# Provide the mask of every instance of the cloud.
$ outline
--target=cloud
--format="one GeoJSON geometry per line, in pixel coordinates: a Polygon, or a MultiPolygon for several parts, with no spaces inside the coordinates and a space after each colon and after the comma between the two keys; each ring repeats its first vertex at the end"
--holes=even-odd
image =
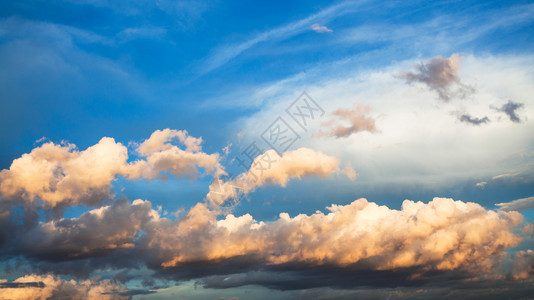
{"type": "Polygon", "coordinates": [[[519,280],[528,280],[534,276],[534,251],[529,249],[525,251],[519,251],[515,253],[513,269],[513,275],[514,279],[519,280]]]}
{"type": "Polygon", "coordinates": [[[311,27],[312,30],[317,32],[320,33],[333,32],[333,30],[323,25],[317,24],[318,23],[314,24],[311,27]]]}
{"type": "Polygon", "coordinates": [[[523,107],[525,105],[522,103],[517,103],[510,100],[505,104],[496,110],[503,112],[508,115],[511,121],[517,123],[521,122],[521,120],[515,111],[523,107]]]}
{"type": "Polygon", "coordinates": [[[504,179],[511,178],[518,176],[521,173],[517,172],[512,172],[508,173],[505,173],[497,175],[492,177],[492,180],[504,179]]]}
{"type": "MultiPolygon", "coordinates": [[[[534,56],[467,56],[462,61],[461,78],[466,83],[477,82],[477,93],[473,94],[469,101],[462,101],[460,108],[454,101],[438,104],[430,100],[434,91],[423,92],[408,85],[392,76],[420,60],[415,58],[390,64],[378,70],[369,70],[358,64],[364,60],[354,57],[349,61],[339,61],[334,64],[324,65],[257,90],[269,95],[269,105],[263,110],[239,122],[241,127],[260,132],[262,126],[271,122],[272,116],[281,114],[297,95],[294,91],[305,90],[326,109],[349,108],[355,101],[372,107],[371,115],[380,134],[359,133],[349,138],[331,138],[327,141],[303,135],[298,145],[326,153],[336,153],[336,156],[353,162],[362,180],[354,185],[360,186],[366,180],[375,190],[392,191],[391,184],[408,193],[413,192],[415,180],[422,184],[416,189],[439,189],[444,193],[458,183],[477,178],[490,183],[487,179],[510,170],[517,170],[522,174],[531,173],[533,156],[517,156],[518,149],[524,149],[526,141],[533,142],[534,123],[527,122],[510,132],[510,122],[495,122],[504,114],[490,108],[489,103],[504,104],[499,102],[503,94],[525,103],[524,112],[518,111],[523,120],[532,116],[529,104],[533,103],[534,83],[527,67],[534,61],[534,56]],[[479,126],[470,126],[457,120],[457,115],[451,116],[450,111],[473,112],[480,118],[487,116],[492,122],[479,126]],[[492,164],[487,161],[501,162],[492,164]]],[[[308,132],[316,133],[321,130],[328,132],[329,128],[321,128],[321,122],[330,120],[326,118],[307,127],[308,132]]]]}
{"type": "Polygon", "coordinates": [[[97,144],[82,151],[77,150],[75,145],[66,143],[61,144],[45,143],[13,161],[9,169],[0,171],[0,192],[2,197],[6,199],[22,199],[26,201],[40,200],[44,202],[45,207],[52,208],[79,204],[96,205],[105,198],[111,196],[111,183],[119,176],[123,176],[127,179],[132,180],[143,178],[150,180],[157,178],[165,179],[164,172],[168,171],[178,178],[183,177],[189,177],[193,178],[199,174],[199,168],[203,169],[207,174],[221,174],[223,170],[219,163],[219,154],[207,154],[201,151],[201,145],[202,139],[189,136],[186,131],[181,131],[166,129],[155,131],[151,136],[137,147],[137,151],[144,159],[128,162],[128,151],[126,147],[112,138],[104,137],[97,144]],[[182,149],[170,142],[176,138],[186,147],[182,149]]]}
{"type": "Polygon", "coordinates": [[[422,62],[414,66],[417,72],[405,72],[397,76],[398,78],[405,79],[407,83],[418,82],[423,83],[438,93],[440,100],[447,101],[454,97],[464,97],[466,94],[474,92],[473,88],[466,85],[461,82],[458,73],[461,67],[461,61],[464,59],[457,54],[452,54],[450,58],[435,57],[426,62],[422,62]],[[456,90],[452,89],[456,86],[456,90]]]}
{"type": "Polygon", "coordinates": [[[101,256],[116,251],[133,248],[137,234],[148,222],[159,219],[159,213],[152,209],[150,201],[136,200],[130,204],[127,200],[122,199],[109,206],[105,206],[85,212],[79,218],[61,219],[42,222],[28,232],[23,234],[24,238],[13,241],[12,245],[18,245],[20,252],[28,256],[37,257],[48,260],[77,259],[87,257],[101,256]]]}
{"type": "Polygon", "coordinates": [[[109,280],[87,280],[79,281],[62,279],[58,276],[51,274],[40,275],[30,274],[13,280],[7,287],[0,285],[0,298],[8,300],[25,299],[37,299],[41,300],[50,299],[83,299],[92,300],[101,299],[105,300],[120,299],[129,299],[129,296],[121,295],[123,293],[127,293],[129,289],[109,280]]]}
{"type": "Polygon", "coordinates": [[[147,38],[160,38],[166,34],[166,29],[158,27],[138,27],[134,28],[127,28],[120,31],[115,37],[121,42],[127,42],[138,39],[147,38]]]}
{"type": "Polygon", "coordinates": [[[248,171],[239,175],[227,182],[223,182],[217,178],[210,186],[210,191],[207,195],[208,202],[216,206],[221,205],[227,200],[234,197],[238,193],[247,194],[254,191],[258,187],[265,185],[279,185],[285,187],[290,179],[315,175],[322,177],[338,172],[345,174],[350,178],[354,179],[357,176],[351,166],[347,165],[344,170],[339,170],[339,159],[307,148],[301,148],[296,150],[284,152],[281,157],[276,151],[271,149],[256,157],[248,171]]]}
{"type": "Polygon", "coordinates": [[[202,139],[193,137],[188,135],[187,131],[180,130],[163,129],[165,130],[157,130],[146,140],[138,146],[137,151],[140,155],[146,157],[146,165],[143,161],[137,164],[143,163],[140,171],[142,176],[148,179],[163,178],[160,172],[168,171],[178,178],[183,177],[190,177],[194,178],[199,172],[198,168],[202,168],[209,174],[221,175],[224,174],[223,168],[219,163],[220,157],[218,153],[212,154],[207,154],[201,151],[201,147],[202,139]],[[183,149],[169,142],[176,138],[187,148],[183,149]]]}
{"type": "Polygon", "coordinates": [[[495,205],[498,206],[500,210],[505,211],[518,211],[529,210],[534,209],[534,197],[527,197],[529,198],[524,198],[515,200],[510,202],[498,203],[495,205]]]}
{"type": "Polygon", "coordinates": [[[487,123],[490,121],[488,117],[486,116],[482,118],[473,117],[467,114],[461,114],[463,115],[459,116],[459,120],[462,122],[469,123],[473,125],[479,125],[487,123]]]}
{"type": "Polygon", "coordinates": [[[240,43],[222,46],[215,50],[214,53],[207,58],[200,71],[201,75],[207,73],[222,66],[245,51],[263,42],[277,40],[282,40],[308,30],[309,26],[314,22],[325,20],[325,21],[331,18],[344,13],[343,9],[347,6],[348,2],[343,2],[331,6],[305,18],[289,23],[259,34],[250,39],[240,43]]]}
{"type": "Polygon", "coordinates": [[[29,154],[25,154],[13,161],[9,169],[0,171],[0,192],[4,198],[20,197],[25,200],[32,200],[37,199],[42,200],[47,207],[55,207],[60,205],[85,204],[94,205],[110,194],[110,184],[118,174],[127,176],[131,170],[135,169],[134,165],[127,163],[128,156],[126,147],[111,138],[103,138],[95,145],[90,147],[83,151],[77,151],[74,144],[64,144],[60,145],[50,142],[33,149],[29,154]]]}
{"type": "Polygon", "coordinates": [[[198,204],[182,218],[171,223],[166,222],[164,229],[158,226],[148,229],[146,237],[147,244],[159,249],[161,264],[165,268],[178,267],[193,262],[214,262],[237,257],[248,257],[249,263],[273,265],[298,264],[302,267],[333,266],[341,267],[356,264],[365,269],[378,271],[417,267],[426,270],[452,270],[463,267],[473,270],[490,270],[504,249],[517,245],[522,239],[511,231],[523,220],[518,212],[504,212],[498,213],[485,209],[477,204],[436,197],[430,203],[404,201],[401,210],[396,210],[360,199],[346,205],[333,205],[328,207],[329,213],[317,212],[312,215],[298,215],[292,218],[286,213],[281,213],[279,218],[273,222],[257,222],[248,214],[239,217],[229,214],[223,219],[218,220],[215,213],[204,204],[198,204]]]}
{"type": "Polygon", "coordinates": [[[485,188],[486,184],[487,186],[487,182],[483,182],[485,181],[476,183],[476,186],[482,188],[482,189],[485,188]]]}
{"type": "Polygon", "coordinates": [[[339,109],[333,112],[331,115],[340,119],[342,123],[346,123],[349,125],[342,125],[333,120],[321,123],[323,126],[331,128],[329,132],[320,131],[314,135],[315,137],[328,136],[339,138],[344,138],[359,132],[366,131],[373,133],[379,132],[376,128],[374,119],[366,116],[370,110],[369,106],[356,103],[353,109],[339,109]]]}

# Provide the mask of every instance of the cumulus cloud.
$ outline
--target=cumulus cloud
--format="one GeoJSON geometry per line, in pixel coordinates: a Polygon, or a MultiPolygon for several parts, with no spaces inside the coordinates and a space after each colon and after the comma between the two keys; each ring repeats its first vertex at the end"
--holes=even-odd
{"type": "Polygon", "coordinates": [[[333,32],[333,30],[323,25],[317,24],[313,24],[311,27],[311,29],[319,33],[322,33],[333,32]]]}
{"type": "Polygon", "coordinates": [[[258,187],[265,185],[279,185],[285,187],[289,180],[293,178],[316,175],[320,177],[324,177],[337,172],[345,174],[352,179],[356,178],[356,173],[349,164],[342,170],[339,169],[339,159],[307,148],[301,148],[296,150],[284,152],[281,157],[276,151],[271,149],[256,157],[248,171],[237,176],[226,183],[217,178],[210,186],[210,190],[206,197],[210,203],[216,206],[223,204],[227,200],[232,198],[238,193],[247,194],[254,191],[258,187]]]}
{"type": "MultiPolygon", "coordinates": [[[[326,213],[319,211],[310,215],[301,214],[292,217],[282,212],[277,220],[269,222],[256,221],[249,213],[239,216],[228,214],[223,217],[207,203],[198,203],[183,216],[173,220],[161,217],[148,201],[136,200],[131,203],[123,201],[84,213],[78,218],[62,219],[43,222],[26,234],[16,237],[25,241],[12,244],[11,251],[30,257],[35,261],[48,260],[55,271],[61,273],[73,272],[68,268],[78,268],[86,274],[99,268],[128,267],[145,265],[154,270],[160,278],[182,280],[202,277],[208,275],[242,273],[262,269],[285,273],[294,280],[308,276],[316,277],[325,272],[325,268],[331,268],[332,276],[344,275],[366,282],[365,277],[397,276],[397,283],[403,285],[422,284],[421,277],[443,274],[460,270],[471,277],[478,272],[493,272],[506,256],[504,250],[517,245],[522,239],[513,232],[523,217],[517,212],[497,212],[485,209],[477,204],[435,197],[429,204],[405,200],[400,211],[360,199],[346,205],[331,205],[326,213]]],[[[39,289],[42,281],[45,287],[54,286],[42,279],[27,279],[25,286],[5,286],[3,287],[39,289]]],[[[242,281],[225,281],[221,284],[252,284],[269,285],[269,281],[262,280],[261,276],[242,281]]],[[[525,272],[516,268],[517,279],[524,278],[525,272]]],[[[324,286],[336,285],[330,281],[322,282],[324,286]]]]}
{"type": "Polygon", "coordinates": [[[417,72],[405,72],[397,76],[398,78],[405,79],[407,83],[420,82],[426,85],[432,90],[438,93],[439,98],[444,101],[448,101],[454,97],[463,97],[467,94],[473,92],[473,88],[461,82],[458,73],[461,68],[461,62],[463,58],[457,54],[452,54],[450,58],[444,58],[437,56],[426,62],[422,62],[414,66],[417,72]]]}
{"type": "Polygon", "coordinates": [[[460,121],[465,123],[469,123],[473,125],[479,125],[487,123],[490,121],[488,117],[486,116],[481,118],[473,117],[467,114],[462,114],[459,118],[460,121]]]}
{"type": "Polygon", "coordinates": [[[45,300],[46,299],[83,299],[92,300],[101,299],[105,300],[124,299],[130,299],[131,297],[127,295],[128,289],[110,280],[85,280],[79,281],[62,279],[58,276],[51,274],[40,275],[30,274],[16,279],[8,284],[0,284],[0,298],[8,300],[25,299],[45,300]]]}
{"type": "Polygon", "coordinates": [[[529,249],[530,250],[516,252],[514,256],[513,275],[514,279],[519,280],[527,280],[534,277],[534,251],[529,249]]]}
{"type": "Polygon", "coordinates": [[[369,106],[356,103],[353,109],[339,109],[330,114],[336,118],[336,119],[321,123],[323,126],[331,129],[327,132],[320,131],[314,135],[315,137],[328,136],[339,138],[344,138],[359,132],[366,131],[373,133],[377,132],[374,119],[367,116],[370,110],[369,106]]]}
{"type": "Polygon", "coordinates": [[[195,177],[199,172],[200,167],[208,173],[219,173],[223,172],[219,162],[219,155],[201,152],[201,139],[189,136],[186,131],[181,131],[166,129],[156,131],[146,140],[137,147],[137,151],[144,159],[128,162],[128,151],[125,146],[108,137],[102,138],[97,144],[82,151],[78,150],[75,145],[66,143],[56,144],[50,142],[42,145],[14,160],[9,169],[0,171],[0,195],[5,199],[22,199],[26,201],[40,200],[49,208],[80,204],[96,205],[111,194],[110,188],[112,183],[119,175],[131,180],[142,178],[149,180],[156,178],[164,178],[163,172],[167,171],[178,177],[195,177]],[[185,147],[184,151],[169,142],[176,137],[185,147]]]}
{"type": "Polygon", "coordinates": [[[137,152],[146,159],[141,168],[141,175],[148,179],[153,179],[161,176],[161,172],[168,171],[176,177],[195,177],[199,172],[198,168],[204,169],[207,173],[212,174],[220,175],[224,173],[222,166],[219,163],[220,158],[218,153],[212,154],[207,154],[201,151],[201,147],[202,139],[189,136],[186,130],[177,130],[166,129],[162,130],[156,130],[149,138],[139,145],[137,152]],[[186,148],[184,150],[170,142],[174,139],[178,139],[186,148]]]}
{"type": "Polygon", "coordinates": [[[517,245],[522,239],[511,231],[523,220],[518,212],[497,212],[486,210],[477,204],[436,197],[431,202],[426,203],[404,200],[401,210],[396,210],[360,199],[346,205],[333,205],[328,207],[329,213],[317,212],[312,215],[298,215],[292,218],[286,213],[281,213],[279,219],[273,222],[257,222],[248,214],[237,217],[231,214],[218,221],[215,213],[204,204],[198,204],[182,218],[173,222],[164,222],[165,230],[158,226],[147,229],[146,244],[159,249],[159,259],[163,267],[177,267],[191,262],[206,261],[216,261],[245,256],[259,264],[276,265],[291,263],[306,266],[334,265],[340,267],[357,264],[369,270],[390,270],[400,268],[420,267],[427,270],[453,270],[464,266],[472,269],[487,270],[491,268],[504,249],[517,245]]]}
{"type": "Polygon", "coordinates": [[[77,259],[85,257],[99,256],[123,249],[135,248],[135,239],[143,226],[150,221],[159,219],[159,213],[152,209],[150,201],[136,200],[130,204],[126,199],[116,201],[113,205],[101,207],[84,213],[78,218],[61,219],[42,222],[23,235],[24,239],[18,239],[12,244],[19,244],[19,251],[28,256],[38,257],[42,259],[55,260],[66,258],[71,259],[77,259]]]}
{"type": "Polygon", "coordinates": [[[496,204],[496,206],[498,206],[500,210],[505,211],[520,211],[534,209],[534,197],[527,197],[529,198],[524,198],[515,200],[510,202],[500,203],[496,204]]]}
{"type": "Polygon", "coordinates": [[[517,103],[510,100],[499,108],[497,108],[498,111],[503,112],[509,117],[512,122],[516,122],[517,123],[521,122],[521,120],[519,116],[518,116],[516,112],[517,110],[522,108],[525,105],[522,103],[517,103]]]}
{"type": "Polygon", "coordinates": [[[78,151],[73,144],[64,144],[60,145],[49,142],[14,160],[9,169],[0,171],[0,192],[4,198],[21,197],[26,200],[33,200],[37,198],[45,203],[49,207],[54,207],[61,204],[72,204],[85,203],[93,205],[98,203],[105,195],[109,195],[110,184],[118,174],[128,176],[135,169],[134,165],[127,163],[128,155],[126,147],[111,138],[103,138],[95,145],[90,147],[83,151],[78,151]]]}

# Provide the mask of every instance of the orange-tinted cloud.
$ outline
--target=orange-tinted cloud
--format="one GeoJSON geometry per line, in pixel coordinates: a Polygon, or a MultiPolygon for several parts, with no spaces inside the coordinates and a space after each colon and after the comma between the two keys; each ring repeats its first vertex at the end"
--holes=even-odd
{"type": "MultiPolygon", "coordinates": [[[[50,274],[41,275],[31,274],[16,278],[9,286],[0,288],[0,299],[10,300],[27,299],[39,300],[52,299],[76,299],[95,300],[130,299],[129,295],[121,295],[121,293],[126,293],[128,289],[110,280],[85,280],[79,281],[62,279],[58,276],[50,274]]],[[[0,280],[0,287],[2,282],[0,280]]]]}
{"type": "Polygon", "coordinates": [[[97,205],[103,198],[111,196],[110,188],[112,183],[119,175],[131,180],[142,178],[149,180],[156,178],[164,178],[162,172],[168,171],[177,177],[196,177],[199,173],[199,167],[209,174],[218,174],[223,172],[219,162],[219,154],[207,154],[201,151],[201,139],[189,136],[186,131],[166,130],[154,132],[151,137],[140,144],[136,151],[144,158],[132,162],[128,161],[129,157],[127,147],[111,138],[104,137],[97,144],[82,151],[78,150],[73,144],[55,144],[51,142],[42,145],[14,160],[9,169],[0,171],[0,195],[6,199],[21,199],[26,201],[41,200],[47,208],[80,204],[97,205]],[[170,142],[176,137],[185,146],[184,150],[170,142]]]}
{"type": "Polygon", "coordinates": [[[300,263],[315,265],[333,265],[342,266],[367,261],[369,270],[389,270],[400,268],[420,267],[439,270],[450,270],[465,267],[489,270],[494,264],[495,258],[503,254],[503,250],[518,244],[522,239],[511,231],[523,220],[518,212],[496,212],[486,210],[477,204],[442,198],[436,198],[428,204],[405,200],[400,211],[359,199],[348,205],[333,205],[328,207],[329,213],[318,212],[312,215],[298,215],[292,218],[286,213],[281,213],[278,220],[268,223],[255,221],[250,214],[237,217],[231,214],[218,221],[215,213],[204,204],[198,204],[183,218],[171,223],[165,222],[165,230],[153,223],[146,233],[147,245],[159,250],[162,267],[172,267],[196,261],[214,261],[241,256],[253,256],[257,263],[275,264],[300,263]]]}
{"type": "Polygon", "coordinates": [[[320,177],[324,177],[336,173],[336,172],[346,174],[349,178],[354,179],[357,175],[349,164],[342,170],[339,169],[339,159],[307,148],[299,148],[299,149],[282,153],[282,157],[273,150],[269,150],[255,158],[249,170],[226,182],[216,179],[211,185],[207,198],[211,204],[217,206],[222,204],[227,200],[233,197],[238,193],[247,194],[254,191],[258,187],[265,185],[279,185],[285,187],[290,179],[316,175],[320,177]]]}

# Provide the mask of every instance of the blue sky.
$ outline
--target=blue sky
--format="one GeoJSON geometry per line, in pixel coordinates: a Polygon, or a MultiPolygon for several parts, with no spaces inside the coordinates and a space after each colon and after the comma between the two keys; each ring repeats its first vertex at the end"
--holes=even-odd
{"type": "MultiPolygon", "coordinates": [[[[0,2],[0,137],[4,141],[0,150],[0,194],[1,208],[9,217],[0,220],[6,228],[33,228],[31,233],[70,217],[75,222],[89,222],[80,215],[106,206],[110,212],[125,198],[134,210],[134,199],[148,200],[161,224],[184,222],[200,202],[216,214],[214,223],[230,216],[251,216],[257,222],[276,223],[282,219],[280,213],[311,215],[334,204],[348,207],[361,197],[392,211],[405,210],[404,199],[429,203],[435,197],[477,203],[488,214],[519,210],[524,220],[507,229],[520,235],[524,242],[510,242],[503,253],[525,259],[532,266],[532,228],[534,201],[534,103],[533,94],[534,5],[528,1],[407,1],[265,1],[131,1],[123,4],[105,0],[67,1],[0,2]],[[245,172],[236,161],[254,141],[265,151],[271,148],[260,136],[280,116],[300,136],[285,156],[279,153],[288,167],[273,168],[264,180],[238,181],[245,172]],[[300,127],[285,111],[305,91],[325,113],[310,120],[309,128],[300,127]],[[56,161],[62,167],[43,180],[46,187],[37,189],[39,158],[52,165],[53,154],[36,154],[51,144],[56,152],[94,161],[77,165],[56,161]],[[218,176],[229,185],[243,183],[238,200],[226,195],[219,201],[209,197],[218,176]],[[37,173],[27,183],[15,162],[18,158],[22,169],[37,173]],[[201,148],[189,147],[185,139],[202,138],[201,148]],[[167,137],[155,152],[148,145],[156,145],[158,133],[167,137]],[[105,146],[102,137],[115,139],[105,146]],[[85,149],[101,144],[94,153],[85,149]],[[28,222],[33,213],[38,221],[28,222]]],[[[388,286],[395,295],[415,293],[410,283],[395,287],[376,281],[376,285],[300,286],[299,281],[315,282],[322,274],[313,267],[300,273],[292,269],[293,259],[280,266],[272,260],[250,263],[251,267],[235,268],[237,255],[224,256],[214,263],[209,258],[188,261],[182,252],[163,262],[137,253],[152,233],[144,222],[129,236],[133,250],[100,252],[103,241],[89,240],[100,245],[81,259],[70,260],[63,250],[51,248],[50,253],[29,250],[11,240],[10,233],[0,236],[1,255],[5,258],[0,273],[10,281],[29,273],[35,282],[48,282],[44,274],[83,281],[96,274],[132,291],[147,291],[146,299],[176,298],[169,292],[187,299],[227,297],[247,298],[244,289],[254,290],[255,297],[331,297],[363,295],[386,297],[377,287],[388,286]],[[222,274],[238,278],[232,287],[216,280],[222,274]],[[136,265],[105,263],[123,255],[136,265]],[[177,259],[185,259],[186,271],[179,270],[177,259]],[[82,275],[80,265],[92,267],[82,275]],[[160,266],[170,262],[176,264],[167,269],[160,266]],[[150,276],[156,283],[141,282],[150,276]],[[250,282],[238,276],[250,274],[250,282]],[[280,283],[285,280],[294,284],[289,287],[280,283]],[[264,275],[282,279],[266,280],[264,275]],[[9,263],[20,262],[18,269],[9,263]]],[[[454,268],[421,284],[427,298],[453,296],[462,283],[441,287],[433,282],[465,271],[454,268]]],[[[522,282],[502,280],[498,283],[519,294],[532,287],[532,267],[525,277],[513,270],[505,276],[521,278],[522,282]]],[[[349,274],[360,281],[357,271],[351,273],[337,262],[323,274],[349,274]]],[[[479,296],[491,283],[479,278],[480,286],[469,291],[479,296]]],[[[70,235],[65,244],[85,239],[70,235]]],[[[158,260],[171,255],[159,248],[158,260]]],[[[381,265],[371,272],[390,270],[381,265]]]]}

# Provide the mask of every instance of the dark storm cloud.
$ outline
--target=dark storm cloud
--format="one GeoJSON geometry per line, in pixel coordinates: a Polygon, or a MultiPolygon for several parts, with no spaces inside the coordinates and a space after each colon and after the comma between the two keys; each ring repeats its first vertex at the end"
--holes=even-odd
{"type": "Polygon", "coordinates": [[[40,288],[44,288],[45,286],[46,285],[42,282],[0,282],[0,289],[3,288],[26,288],[31,287],[40,288]]]}
{"type": "Polygon", "coordinates": [[[486,116],[481,118],[473,117],[467,114],[464,114],[458,117],[461,122],[469,123],[477,126],[483,124],[490,122],[489,118],[486,116]]]}
{"type": "Polygon", "coordinates": [[[344,268],[320,268],[308,270],[290,271],[274,270],[277,269],[268,267],[264,270],[223,276],[211,276],[198,280],[197,284],[206,288],[219,289],[224,289],[250,285],[258,285],[273,289],[285,291],[300,291],[299,296],[304,299],[406,299],[435,299],[444,298],[467,299],[487,299],[520,298],[529,295],[530,291],[529,287],[512,280],[509,276],[504,279],[495,280],[489,272],[475,279],[469,270],[458,270],[450,272],[438,271],[424,271],[424,268],[417,268],[401,269],[390,271],[377,271],[359,270],[352,267],[344,268]]]}
{"type": "Polygon", "coordinates": [[[514,122],[518,123],[522,121],[521,120],[519,116],[518,116],[516,112],[519,108],[520,109],[525,105],[522,103],[517,103],[510,100],[508,102],[496,110],[506,113],[512,122],[514,122]]]}

